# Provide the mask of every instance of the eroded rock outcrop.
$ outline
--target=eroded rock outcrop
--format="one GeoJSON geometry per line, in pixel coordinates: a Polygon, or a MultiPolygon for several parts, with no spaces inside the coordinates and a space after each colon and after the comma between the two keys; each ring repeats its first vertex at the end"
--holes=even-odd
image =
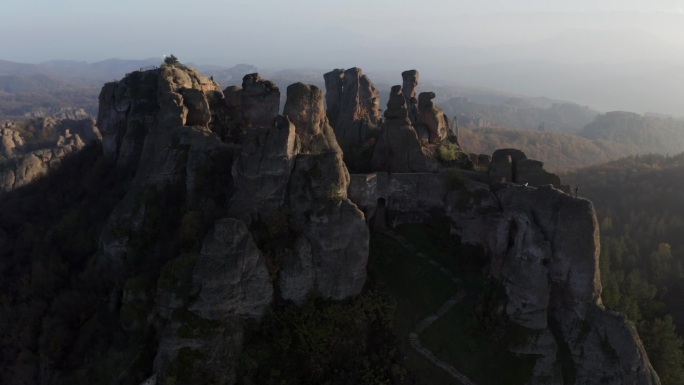
{"type": "Polygon", "coordinates": [[[436,96],[434,92],[421,92],[418,97],[419,122],[427,128],[428,138],[429,143],[437,143],[445,139],[450,134],[449,127],[449,122],[443,110],[434,105],[432,101],[436,96]]]}
{"type": "Polygon", "coordinates": [[[9,191],[27,184],[46,174],[57,167],[65,157],[80,150],[85,146],[102,140],[99,131],[91,118],[76,120],[48,117],[31,120],[17,124],[7,124],[5,128],[0,128],[0,193],[9,191]]]}
{"type": "MultiPolygon", "coordinates": [[[[479,246],[489,260],[488,275],[497,282],[505,293],[500,303],[499,314],[519,327],[518,342],[510,346],[511,351],[529,357],[535,362],[528,385],[558,385],[570,383],[597,384],[636,384],[653,385],[660,384],[632,324],[619,314],[605,310],[602,305],[599,266],[599,234],[595,213],[591,202],[576,198],[550,186],[535,187],[510,184],[493,189],[485,175],[462,171],[458,175],[445,176],[429,173],[409,174],[376,173],[368,175],[352,175],[350,198],[371,216],[378,201],[388,202],[386,209],[392,211],[394,224],[430,221],[429,212],[444,212],[451,220],[451,232],[458,235],[463,243],[479,246]]],[[[507,159],[517,159],[524,154],[514,151],[506,151],[507,159]]]]}
{"type": "Polygon", "coordinates": [[[284,108],[284,115],[288,117],[295,126],[300,145],[300,152],[314,154],[326,151],[333,151],[341,154],[341,150],[337,142],[335,134],[329,122],[324,105],[323,93],[318,87],[301,83],[295,83],[287,87],[287,99],[284,108]]]}
{"type": "Polygon", "coordinates": [[[97,265],[113,281],[128,288],[130,265],[160,270],[155,293],[137,298],[126,291],[121,323],[130,331],[143,330],[150,319],[159,319],[160,339],[153,369],[161,383],[184,377],[184,384],[199,381],[194,375],[213,365],[222,366],[210,378],[217,383],[234,383],[235,360],[242,346],[241,318],[258,319],[275,294],[301,304],[311,295],[340,300],[358,294],[365,283],[369,236],[363,213],[346,198],[349,175],[323,105],[322,90],[299,82],[289,87],[284,116],[277,116],[279,93],[277,85],[254,74],[245,76],[242,88],[226,89],[226,94],[193,70],[180,66],[170,66],[144,73],[134,73],[102,90],[100,119],[107,134],[106,154],[120,165],[136,170],[127,194],[116,207],[102,233],[97,265]],[[165,254],[152,256],[150,248],[142,245],[156,241],[147,239],[154,223],[159,227],[180,225],[178,242],[185,247],[205,229],[201,250],[173,254],[181,246],[170,247],[165,254]],[[245,128],[239,141],[227,140],[216,121],[225,118],[229,124],[241,119],[245,128]],[[184,207],[182,218],[169,217],[159,225],[159,202],[173,199],[175,207],[184,207]],[[203,327],[187,331],[188,321],[203,327]]]}
{"type": "Polygon", "coordinates": [[[298,156],[288,187],[289,207],[293,215],[293,227],[299,235],[295,243],[295,253],[288,255],[295,263],[282,265],[280,286],[283,297],[302,304],[308,292],[313,289],[325,297],[335,299],[341,299],[360,293],[366,278],[366,268],[368,253],[369,230],[364,221],[364,215],[347,197],[349,175],[339,155],[331,150],[318,154],[303,154],[298,156]]]}
{"type": "Polygon", "coordinates": [[[558,188],[561,188],[561,180],[557,175],[548,172],[543,169],[543,162],[530,159],[521,151],[517,149],[499,149],[494,152],[490,161],[490,169],[489,173],[492,183],[507,182],[511,182],[519,184],[528,184],[532,186],[552,185],[558,188]]]}
{"type": "Polygon", "coordinates": [[[416,90],[419,83],[419,74],[417,70],[410,70],[402,72],[402,81],[403,79],[402,87],[404,98],[407,106],[411,106],[411,100],[417,98],[417,94],[416,90]]]}
{"type": "Polygon", "coordinates": [[[508,301],[505,311],[511,320],[531,330],[537,330],[539,334],[521,349],[529,354],[541,354],[544,358],[537,361],[534,371],[537,380],[530,383],[558,383],[574,377],[581,383],[640,384],[658,384],[659,382],[633,329],[625,319],[605,310],[600,301],[601,288],[598,264],[599,252],[599,235],[595,213],[590,201],[575,198],[551,187],[532,189],[521,187],[509,187],[498,191],[497,195],[504,214],[498,222],[496,239],[489,239],[492,258],[491,275],[505,284],[508,301]],[[559,355],[566,358],[554,360],[559,355]],[[543,378],[555,378],[552,382],[543,378]]]}
{"type": "Polygon", "coordinates": [[[272,82],[261,78],[258,73],[247,74],[243,79],[241,95],[241,101],[242,117],[247,127],[269,127],[273,124],[273,120],[278,113],[280,100],[280,92],[278,86],[272,82]]]}
{"type": "Polygon", "coordinates": [[[346,149],[360,146],[366,142],[370,131],[376,129],[382,120],[382,111],[380,107],[380,97],[378,91],[368,77],[364,74],[360,68],[351,68],[346,70],[336,69],[324,75],[326,90],[327,115],[331,124],[334,128],[337,140],[342,148],[346,149]]]}
{"type": "Polygon", "coordinates": [[[231,169],[236,189],[231,201],[229,213],[234,217],[239,218],[249,224],[261,217],[266,218],[283,206],[287,189],[287,184],[294,166],[297,149],[295,126],[284,116],[279,116],[272,127],[253,128],[247,131],[239,156],[231,169]]]}
{"type": "Polygon", "coordinates": [[[214,91],[222,92],[217,84],[192,69],[172,66],[168,66],[148,71],[135,71],[120,81],[105,84],[99,98],[100,107],[97,122],[103,136],[103,150],[106,156],[115,159],[119,167],[136,167],[140,159],[148,132],[152,128],[157,128],[157,132],[161,135],[170,128],[182,126],[202,126],[207,127],[210,121],[210,109],[207,94],[214,91]]]}
{"type": "Polygon", "coordinates": [[[206,319],[219,320],[233,316],[259,318],[272,300],[273,290],[263,255],[254,242],[244,222],[231,218],[225,218],[217,221],[203,243],[200,256],[192,272],[193,283],[200,287],[196,300],[188,309],[206,319]]]}
{"type": "Polygon", "coordinates": [[[427,170],[427,161],[420,142],[414,130],[408,117],[408,111],[401,87],[397,85],[392,87],[389,100],[384,115],[386,119],[376,144],[371,163],[372,169],[395,172],[421,172],[427,170]]]}

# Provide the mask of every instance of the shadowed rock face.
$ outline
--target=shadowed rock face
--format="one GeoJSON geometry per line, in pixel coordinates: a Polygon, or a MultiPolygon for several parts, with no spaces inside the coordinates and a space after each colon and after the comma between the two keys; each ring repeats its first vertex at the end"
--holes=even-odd
{"type": "Polygon", "coordinates": [[[318,87],[301,83],[295,83],[287,87],[287,99],[284,108],[284,115],[288,117],[292,122],[296,129],[297,136],[299,140],[301,153],[319,153],[323,151],[330,150],[341,153],[332,128],[329,124],[324,105],[323,94],[318,87]]]}
{"type": "Polygon", "coordinates": [[[339,155],[331,151],[313,155],[306,154],[298,156],[288,187],[289,207],[294,214],[293,219],[294,226],[300,235],[295,244],[295,263],[282,270],[283,278],[280,285],[284,297],[299,303],[305,302],[307,291],[302,287],[315,287],[326,298],[341,299],[360,292],[366,279],[366,266],[368,255],[369,230],[364,221],[364,215],[346,196],[349,183],[349,175],[339,155]],[[301,285],[302,279],[297,276],[306,278],[307,285],[301,285]],[[344,228],[344,232],[340,233],[338,229],[344,228]]]}
{"type": "Polygon", "coordinates": [[[200,256],[192,272],[193,281],[199,288],[198,298],[188,309],[205,318],[217,320],[232,316],[258,318],[272,301],[273,290],[261,251],[257,248],[244,222],[231,218],[217,220],[213,229],[206,237],[203,243],[200,256]]]}
{"type": "Polygon", "coordinates": [[[295,127],[285,116],[277,116],[276,124],[271,127],[261,127],[248,130],[245,137],[238,157],[232,168],[232,174],[236,189],[231,201],[229,215],[242,220],[249,225],[260,216],[267,217],[283,206],[286,194],[287,184],[291,174],[297,152],[295,127]]]}
{"type": "MultiPolygon", "coordinates": [[[[535,362],[532,377],[525,383],[534,385],[595,384],[628,384],[655,385],[660,383],[649,361],[632,324],[621,315],[602,308],[599,263],[599,233],[595,212],[591,202],[577,198],[549,186],[537,188],[510,184],[493,191],[484,175],[461,173],[461,185],[455,189],[448,186],[446,176],[431,173],[403,174],[378,172],[370,175],[352,175],[350,198],[368,212],[373,212],[380,197],[391,203],[396,223],[415,223],[430,218],[426,211],[444,212],[451,220],[451,232],[459,236],[462,243],[481,246],[485,255],[489,260],[488,275],[500,283],[505,295],[501,302],[501,312],[527,336],[527,343],[512,345],[511,351],[528,357],[535,362]]],[[[519,153],[510,150],[505,156],[518,160],[519,153]]]]}
{"type": "Polygon", "coordinates": [[[344,69],[336,69],[324,74],[324,78],[326,91],[326,111],[330,122],[337,123],[338,117],[340,113],[340,107],[342,98],[344,79],[344,69]]]}
{"type": "Polygon", "coordinates": [[[160,133],[179,126],[208,126],[211,120],[211,112],[206,94],[210,92],[222,92],[217,84],[193,70],[174,67],[165,67],[155,70],[134,72],[120,81],[105,84],[99,96],[100,105],[97,124],[102,133],[103,147],[105,155],[116,160],[120,167],[136,167],[143,150],[144,141],[140,138],[145,138],[149,130],[154,126],[160,133]]]}
{"type": "Polygon", "coordinates": [[[386,110],[384,114],[386,119],[377,141],[371,162],[373,170],[397,172],[422,172],[427,170],[427,161],[419,140],[410,122],[401,86],[392,87],[386,110]]]}
{"type": "Polygon", "coordinates": [[[342,148],[359,146],[366,142],[369,131],[375,129],[382,121],[382,112],[379,106],[379,93],[373,84],[360,68],[351,68],[347,70],[337,69],[325,74],[327,114],[329,120],[335,131],[336,137],[342,148]]]}
{"type": "Polygon", "coordinates": [[[241,97],[242,113],[242,117],[247,127],[269,127],[273,124],[273,120],[278,113],[280,100],[280,92],[278,87],[275,83],[263,79],[256,73],[246,75],[243,79],[241,97]]]}
{"type": "MultiPolygon", "coordinates": [[[[504,311],[511,321],[529,330],[531,336],[526,345],[516,347],[515,352],[538,356],[530,384],[565,384],[568,378],[576,378],[575,383],[640,384],[660,384],[632,327],[623,317],[603,309],[600,298],[601,288],[598,258],[600,249],[598,227],[593,206],[589,201],[575,198],[549,186],[537,188],[511,185],[495,192],[499,207],[499,214],[472,216],[472,211],[463,211],[453,206],[448,210],[464,242],[482,245],[491,262],[489,274],[501,283],[506,295],[504,311]]],[[[517,159],[516,152],[506,154],[507,159],[517,159]]]]}
{"type": "Polygon", "coordinates": [[[242,120],[242,88],[238,86],[229,86],[223,90],[227,110],[227,114],[231,119],[236,120],[242,120]]]}
{"type": "MultiPolygon", "coordinates": [[[[139,239],[154,202],[144,200],[150,192],[163,195],[168,190],[180,192],[174,203],[199,216],[201,222],[213,224],[194,260],[171,254],[158,276],[165,277],[175,262],[189,260],[187,268],[174,272],[193,284],[190,293],[178,294],[172,285],[157,284],[157,294],[151,297],[153,318],[159,320],[160,339],[154,370],[163,380],[183,364],[181,354],[186,347],[195,350],[212,359],[191,364],[189,370],[204,370],[209,362],[223,369],[213,372],[215,383],[234,383],[234,359],[240,351],[243,338],[238,318],[259,318],[270,302],[276,287],[282,298],[302,304],[310,294],[340,300],[358,294],[365,283],[369,236],[363,213],[346,198],[349,176],[333,131],[325,112],[322,91],[314,86],[298,83],[289,87],[285,111],[290,118],[276,115],[279,101],[278,87],[254,74],[245,76],[242,88],[226,89],[227,97],[210,81],[190,69],[173,66],[152,71],[136,73],[103,88],[100,119],[107,138],[105,153],[124,166],[134,168],[135,176],[126,195],[113,211],[101,235],[96,265],[115,282],[125,282],[131,273],[127,267],[131,260],[145,261],[153,257],[133,248],[130,239],[139,239]],[[282,229],[292,241],[272,244],[272,263],[276,263],[280,272],[276,275],[266,268],[264,255],[254,242],[255,237],[269,237],[265,230],[277,216],[286,217],[282,229]],[[214,117],[228,116],[230,121],[241,119],[249,125],[239,142],[224,143],[217,133],[222,127],[212,124],[214,117]],[[176,319],[178,314],[184,314],[207,326],[211,333],[191,338],[183,335],[183,323],[176,319]]],[[[144,321],[142,325],[127,323],[127,330],[145,328],[144,321]]]]}

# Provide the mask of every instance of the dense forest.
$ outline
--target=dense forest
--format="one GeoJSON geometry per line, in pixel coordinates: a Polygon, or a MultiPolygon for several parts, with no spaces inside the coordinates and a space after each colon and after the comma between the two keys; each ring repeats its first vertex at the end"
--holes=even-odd
{"type": "Polygon", "coordinates": [[[681,192],[684,188],[684,153],[673,157],[658,155],[633,156],[608,163],[579,170],[563,176],[563,181],[579,187],[579,195],[593,201],[596,209],[601,231],[601,269],[603,289],[603,301],[607,308],[623,312],[635,323],[653,364],[660,376],[663,384],[684,384],[684,355],[681,337],[684,333],[684,309],[682,305],[684,298],[684,240],[684,202],[681,198],[681,192]]]}

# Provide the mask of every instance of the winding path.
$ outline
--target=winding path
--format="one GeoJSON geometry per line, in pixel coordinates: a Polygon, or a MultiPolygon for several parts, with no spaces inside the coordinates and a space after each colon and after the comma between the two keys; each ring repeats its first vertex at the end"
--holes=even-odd
{"type": "MultiPolygon", "coordinates": [[[[411,346],[416,352],[424,357],[456,379],[465,385],[477,385],[462,373],[452,366],[442,361],[438,358],[428,349],[423,346],[418,336],[434,323],[445,315],[467,295],[461,289],[457,293],[445,302],[433,313],[422,319],[408,335],[409,342],[411,346]]],[[[391,238],[401,244],[404,248],[418,257],[425,260],[438,269],[456,285],[460,285],[462,281],[450,271],[438,262],[429,258],[424,253],[418,252],[413,245],[401,236],[384,227],[376,227],[375,231],[391,238]]]]}

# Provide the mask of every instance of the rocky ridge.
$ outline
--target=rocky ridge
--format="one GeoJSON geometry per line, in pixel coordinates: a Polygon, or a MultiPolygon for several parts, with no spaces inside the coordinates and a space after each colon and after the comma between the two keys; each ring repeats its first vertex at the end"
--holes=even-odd
{"type": "Polygon", "coordinates": [[[104,156],[131,177],[124,197],[112,211],[103,230],[92,268],[100,271],[111,289],[107,304],[125,332],[145,340],[154,357],[148,361],[134,359],[125,373],[113,373],[111,378],[148,378],[157,384],[234,383],[247,324],[260,319],[274,301],[290,301],[300,306],[311,296],[341,301],[359,294],[366,282],[370,220],[382,204],[393,224],[429,221],[438,211],[461,242],[480,247],[488,260],[487,275],[502,286],[504,298],[496,316],[504,317],[524,330],[524,342],[509,347],[517,353],[534,358],[534,370],[526,384],[659,384],[636,333],[623,316],[602,309],[598,263],[598,229],[592,204],[555,189],[561,181],[517,150],[495,152],[485,173],[450,168],[463,155],[440,110],[432,103],[433,93],[421,93],[415,101],[418,71],[402,73],[405,86],[394,86],[382,121],[373,85],[358,68],[326,74],[326,97],[318,87],[299,83],[289,85],[283,115],[278,115],[279,86],[252,73],[245,76],[241,87],[229,87],[222,91],[216,83],[188,67],[176,64],[131,73],[121,80],[106,84],[101,92],[98,119],[104,156]],[[350,174],[343,160],[344,151],[368,144],[370,174],[350,174]],[[377,136],[366,137],[366,128],[377,136]]]}
{"type": "Polygon", "coordinates": [[[295,84],[289,87],[285,109],[289,117],[278,115],[279,88],[273,83],[261,79],[258,74],[245,75],[241,89],[231,87],[228,99],[215,83],[189,68],[181,66],[166,66],[156,70],[132,73],[121,81],[105,85],[100,97],[101,105],[98,123],[103,133],[104,152],[121,168],[131,168],[136,171],[130,189],[111,215],[101,237],[97,265],[125,287],[132,278],[125,267],[137,259],[151,257],[140,253],[136,246],[143,236],[156,202],[174,191],[188,219],[195,218],[208,229],[198,253],[191,250],[176,257],[168,256],[157,262],[162,274],[145,308],[149,319],[159,319],[164,324],[154,365],[160,383],[166,383],[196,370],[200,372],[214,363],[196,360],[186,363],[184,355],[190,350],[201,356],[211,355],[224,362],[224,370],[213,372],[212,378],[221,383],[233,383],[234,362],[230,360],[240,351],[243,318],[259,319],[277,291],[279,297],[299,303],[314,293],[324,298],[342,299],[359,294],[365,282],[369,232],[362,213],[346,197],[349,176],[323,106],[323,93],[314,86],[295,84]],[[207,334],[184,336],[182,320],[188,317],[206,324],[207,334]],[[239,127],[243,134],[223,142],[215,118],[239,127]],[[219,190],[221,199],[207,195],[209,189],[219,190]],[[173,266],[187,264],[183,271],[176,271],[173,266]],[[178,280],[186,282],[182,289],[175,284],[178,280]],[[217,340],[213,332],[225,337],[217,340]],[[216,172],[224,176],[214,180],[216,172]],[[170,287],[159,284],[168,280],[170,287]],[[207,171],[208,164],[216,168],[207,171]]]}
{"type": "MultiPolygon", "coordinates": [[[[246,75],[241,88],[228,88],[214,110],[205,94],[220,92],[190,69],[164,68],[157,73],[132,75],[150,78],[147,85],[124,78],[124,101],[106,95],[115,86],[107,85],[103,91],[103,111],[116,111],[118,119],[104,124],[105,146],[123,167],[139,161],[132,189],[116,209],[102,238],[100,263],[117,272],[131,254],[130,236],[120,238],[112,225],[128,221],[130,229],[145,221],[146,207],[138,203],[147,189],[180,184],[192,212],[201,212],[211,224],[192,266],[187,294],[157,288],[156,314],[166,321],[154,366],[160,382],[176,377],[188,348],[229,364],[214,374],[221,382],[232,383],[234,357],[239,353],[242,337],[241,318],[258,318],[276,295],[300,304],[312,293],[339,300],[359,293],[364,283],[369,233],[363,212],[373,213],[380,197],[388,201],[388,210],[396,212],[394,223],[424,221],[432,207],[445,211],[461,241],[482,246],[490,260],[489,275],[503,285],[507,300],[502,312],[530,334],[525,344],[513,347],[518,354],[538,356],[530,384],[563,384],[573,378],[582,382],[657,384],[658,380],[632,327],[622,318],[601,308],[598,272],[598,241],[595,215],[590,203],[543,185],[561,182],[519,151],[503,150],[493,154],[489,175],[462,172],[456,189],[444,180],[452,177],[438,171],[438,162],[430,156],[429,145],[438,145],[451,135],[446,120],[440,121],[440,111],[431,102],[435,94],[422,93],[417,122],[412,121],[401,85],[393,87],[375,148],[371,168],[393,174],[349,175],[331,118],[344,122],[366,102],[358,97],[359,69],[326,73],[326,85],[334,91],[325,99],[333,111],[325,110],[322,90],[299,82],[288,87],[283,117],[277,115],[278,87],[254,74],[246,75]],[[196,181],[203,163],[223,153],[227,200],[222,204],[203,195],[196,181]],[[221,140],[211,122],[222,111],[230,116],[228,120],[245,131],[235,146],[221,140]],[[179,313],[207,321],[212,334],[179,339],[183,326],[179,313]],[[125,139],[144,127],[144,146],[125,139]],[[351,76],[351,102],[342,101],[348,72],[351,76]],[[127,96],[148,88],[150,100],[137,101],[127,96]],[[421,141],[413,124],[426,126],[426,144],[421,141]],[[158,105],[158,109],[136,110],[132,107],[158,105]],[[116,105],[127,106],[122,115],[116,105]],[[225,337],[216,341],[213,332],[225,337]],[[154,122],[143,127],[139,122],[154,122]]],[[[199,370],[210,363],[193,361],[189,366],[199,370]]]]}

